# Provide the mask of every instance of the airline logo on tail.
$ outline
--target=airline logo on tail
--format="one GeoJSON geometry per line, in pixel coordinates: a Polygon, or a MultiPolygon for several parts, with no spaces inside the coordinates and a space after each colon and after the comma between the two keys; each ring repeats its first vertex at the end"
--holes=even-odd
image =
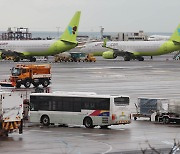
{"type": "Polygon", "coordinates": [[[68,26],[68,31],[70,35],[74,34],[74,36],[77,30],[77,26],[71,27],[72,26],[68,26]]]}
{"type": "Polygon", "coordinates": [[[180,35],[180,28],[178,28],[177,30],[178,32],[179,37],[180,35]]]}

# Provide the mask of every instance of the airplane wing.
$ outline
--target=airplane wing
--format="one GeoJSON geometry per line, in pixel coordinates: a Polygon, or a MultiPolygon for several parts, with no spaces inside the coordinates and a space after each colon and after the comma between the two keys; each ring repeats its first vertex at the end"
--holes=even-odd
{"type": "Polygon", "coordinates": [[[128,51],[120,50],[114,46],[115,47],[111,47],[107,46],[107,38],[106,38],[103,43],[102,47],[112,50],[116,56],[129,57],[133,57],[134,56],[134,52],[132,51],[128,51]]]}

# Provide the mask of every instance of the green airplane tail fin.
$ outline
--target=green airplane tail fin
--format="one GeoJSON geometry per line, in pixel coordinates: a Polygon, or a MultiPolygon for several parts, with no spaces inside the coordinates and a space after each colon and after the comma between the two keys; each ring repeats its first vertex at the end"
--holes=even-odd
{"type": "Polygon", "coordinates": [[[63,34],[61,35],[60,40],[63,41],[73,43],[77,43],[76,36],[77,38],[78,27],[80,19],[81,12],[79,11],[77,11],[71,20],[69,24],[63,34]]]}
{"type": "Polygon", "coordinates": [[[176,42],[180,43],[180,23],[170,38],[170,40],[176,42]]]}
{"type": "Polygon", "coordinates": [[[103,42],[103,43],[102,47],[106,47],[107,41],[108,40],[107,37],[106,37],[103,42]]]}

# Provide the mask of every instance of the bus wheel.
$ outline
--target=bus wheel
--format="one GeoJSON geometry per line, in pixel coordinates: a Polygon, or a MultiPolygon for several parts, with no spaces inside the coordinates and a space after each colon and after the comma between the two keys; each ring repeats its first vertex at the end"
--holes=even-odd
{"type": "Polygon", "coordinates": [[[94,126],[93,127],[93,122],[91,118],[90,117],[86,117],[83,122],[83,124],[84,124],[86,128],[93,128],[94,126]]]}
{"type": "Polygon", "coordinates": [[[44,126],[49,126],[50,124],[50,120],[48,116],[47,115],[44,115],[43,117],[42,115],[41,122],[44,126]]]}

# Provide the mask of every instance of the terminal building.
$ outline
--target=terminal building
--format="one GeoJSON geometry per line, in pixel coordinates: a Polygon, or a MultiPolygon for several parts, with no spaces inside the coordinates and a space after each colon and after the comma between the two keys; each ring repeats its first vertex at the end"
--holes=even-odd
{"type": "Polygon", "coordinates": [[[138,32],[121,32],[117,33],[117,34],[116,36],[110,35],[103,35],[103,38],[107,38],[108,40],[115,41],[146,41],[148,40],[148,36],[144,34],[145,33],[141,30],[138,32]]]}

